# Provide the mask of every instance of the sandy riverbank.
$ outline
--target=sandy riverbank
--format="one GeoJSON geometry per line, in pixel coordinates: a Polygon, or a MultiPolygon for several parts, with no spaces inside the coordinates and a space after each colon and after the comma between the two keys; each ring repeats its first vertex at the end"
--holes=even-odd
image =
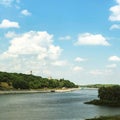
{"type": "Polygon", "coordinates": [[[43,93],[56,92],[60,92],[58,93],[65,92],[69,92],[81,89],[79,88],[67,88],[63,89],[46,89],[32,90],[14,90],[4,91],[0,91],[0,94],[24,94],[37,93],[43,93]]]}

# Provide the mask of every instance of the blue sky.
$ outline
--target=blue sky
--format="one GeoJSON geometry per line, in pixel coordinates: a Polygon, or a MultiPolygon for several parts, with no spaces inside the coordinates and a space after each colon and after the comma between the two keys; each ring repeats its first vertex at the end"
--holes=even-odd
{"type": "Polygon", "coordinates": [[[96,84],[100,83],[111,84],[120,84],[120,73],[119,75],[120,67],[120,15],[120,0],[99,0],[101,1],[95,0],[58,0],[18,0],[0,0],[0,71],[15,72],[28,74],[32,70],[34,75],[38,75],[40,76],[47,77],[51,76],[58,79],[63,78],[70,80],[78,84],[96,84]]]}

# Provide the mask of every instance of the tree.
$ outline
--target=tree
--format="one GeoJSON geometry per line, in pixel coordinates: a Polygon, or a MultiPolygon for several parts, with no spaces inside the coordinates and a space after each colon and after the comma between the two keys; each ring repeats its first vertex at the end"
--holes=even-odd
{"type": "Polygon", "coordinates": [[[118,85],[114,85],[116,86],[107,87],[103,87],[99,88],[98,92],[98,96],[100,99],[101,100],[115,101],[120,101],[120,86],[118,85]]]}
{"type": "Polygon", "coordinates": [[[15,80],[13,83],[13,87],[17,89],[29,89],[29,86],[27,82],[23,80],[15,80]]]}

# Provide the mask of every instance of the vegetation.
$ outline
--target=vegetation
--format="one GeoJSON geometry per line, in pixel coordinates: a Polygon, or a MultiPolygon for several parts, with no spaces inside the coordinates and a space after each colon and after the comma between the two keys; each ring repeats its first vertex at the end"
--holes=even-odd
{"type": "Polygon", "coordinates": [[[78,87],[78,86],[68,80],[60,79],[61,80],[53,79],[43,78],[39,76],[29,75],[23,74],[21,73],[17,74],[19,73],[14,73],[0,72],[0,90],[4,90],[17,89],[35,89],[50,88],[74,88],[78,87]]]}
{"type": "Polygon", "coordinates": [[[105,105],[109,106],[120,107],[120,86],[118,85],[114,85],[116,86],[104,87],[99,88],[98,93],[99,100],[93,100],[89,102],[86,102],[86,104],[90,104],[101,105],[105,105]]]}
{"type": "Polygon", "coordinates": [[[102,116],[98,118],[85,119],[88,120],[120,120],[120,116],[102,116]]]}
{"type": "Polygon", "coordinates": [[[110,87],[101,87],[98,91],[98,96],[100,99],[101,100],[114,101],[120,101],[120,86],[118,85],[110,87]]]}
{"type": "Polygon", "coordinates": [[[84,88],[88,87],[86,88],[95,88],[108,87],[114,86],[116,84],[93,84],[89,85],[80,85],[80,87],[84,88]]]}

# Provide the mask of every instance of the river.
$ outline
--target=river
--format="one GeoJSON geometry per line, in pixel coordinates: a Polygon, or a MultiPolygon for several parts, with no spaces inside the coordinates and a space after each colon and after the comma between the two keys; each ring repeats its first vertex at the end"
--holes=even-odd
{"type": "Polygon", "coordinates": [[[104,115],[117,115],[119,114],[120,108],[109,107],[90,105],[84,104],[84,102],[89,101],[93,99],[97,98],[97,90],[80,90],[76,91],[61,93],[44,93],[24,94],[16,94],[0,95],[0,120],[85,120],[86,118],[90,118],[99,116],[104,115]]]}

